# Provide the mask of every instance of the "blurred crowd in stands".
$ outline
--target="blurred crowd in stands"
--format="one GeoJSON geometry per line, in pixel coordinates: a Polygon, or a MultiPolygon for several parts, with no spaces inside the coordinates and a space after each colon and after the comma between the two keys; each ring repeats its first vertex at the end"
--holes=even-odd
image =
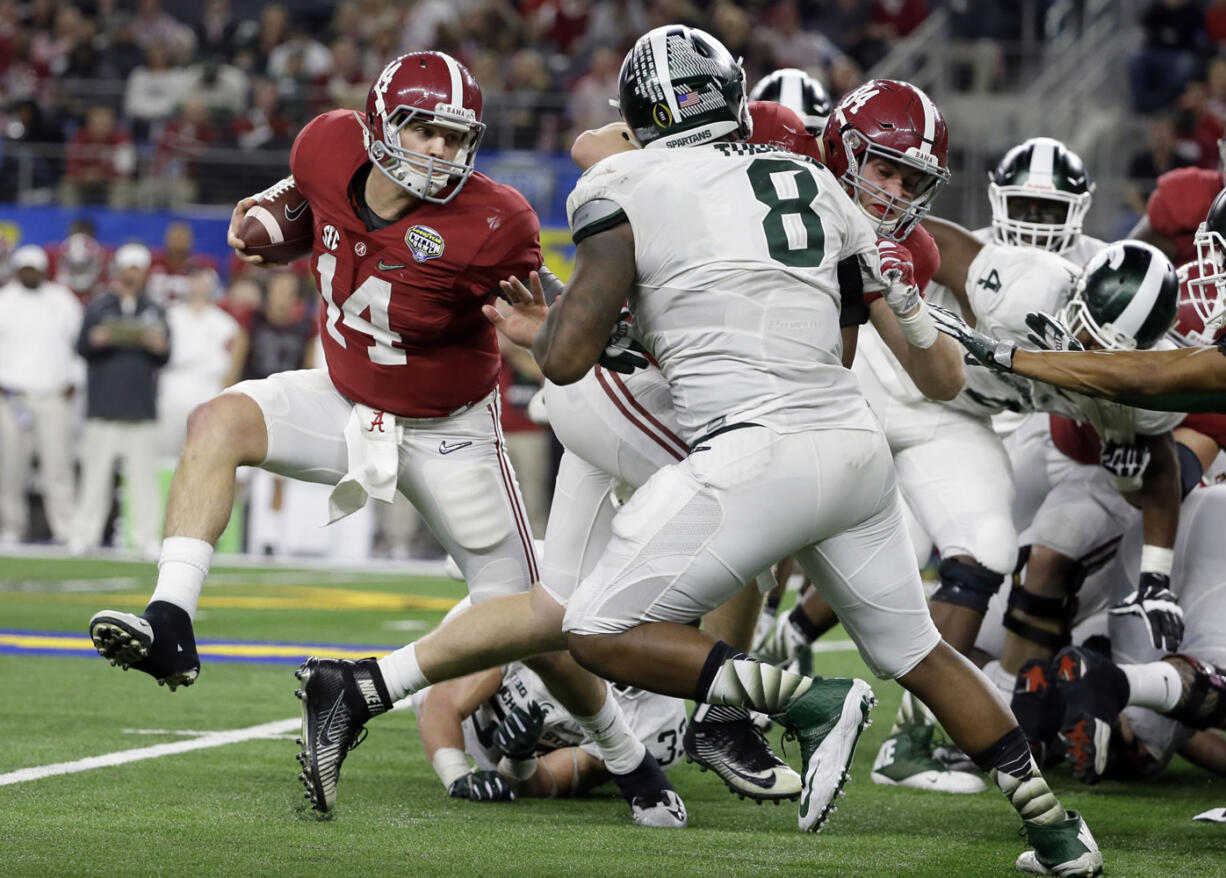
{"type": "Polygon", "coordinates": [[[1193,166],[1216,168],[1223,162],[1217,143],[1226,133],[1226,0],[1151,0],[1143,7],[1139,19],[1143,42],[1129,62],[1131,109],[1149,121],[1145,146],[1131,155],[1127,169],[1127,209],[1138,216],[1144,213],[1145,203],[1161,174],[1178,167],[1193,166]]]}
{"type": "MultiPolygon", "coordinates": [[[[659,24],[682,20],[709,28],[744,59],[751,81],[780,65],[809,68],[837,95],[859,83],[862,72],[883,56],[892,41],[913,31],[928,15],[928,0],[607,0],[346,0],[337,4],[308,0],[261,4],[214,0],[190,4],[159,0],[78,2],[0,0],[0,124],[11,155],[14,144],[67,144],[66,158],[48,151],[32,172],[32,185],[54,191],[61,202],[154,206],[187,204],[201,197],[200,179],[211,179],[205,198],[214,203],[243,194],[270,169],[259,162],[261,152],[283,153],[302,124],[324,108],[363,106],[369,83],[388,60],[406,51],[433,48],[452,53],[471,68],[485,91],[487,146],[498,149],[564,150],[574,133],[616,118],[609,104],[623,52],[640,33],[659,24]],[[214,154],[219,147],[244,151],[253,159],[236,169],[234,156],[214,154]],[[208,174],[223,164],[237,173],[208,174]]],[[[0,199],[13,199],[17,175],[0,174],[0,199]]]]}

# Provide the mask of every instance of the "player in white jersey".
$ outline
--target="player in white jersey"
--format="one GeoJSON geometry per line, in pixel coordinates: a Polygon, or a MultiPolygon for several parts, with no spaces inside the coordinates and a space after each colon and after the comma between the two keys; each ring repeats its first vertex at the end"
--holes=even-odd
{"type": "MultiPolygon", "coordinates": [[[[1031,410],[1024,387],[1004,393],[988,375],[988,389],[968,386],[957,400],[946,404],[925,396],[872,328],[862,334],[854,369],[891,445],[903,497],[923,539],[922,558],[935,546],[940,558],[940,585],[930,599],[934,620],[945,639],[965,654],[971,650],[989,601],[1015,567],[1017,539],[1011,502],[1014,490],[1009,458],[990,414],[1004,406],[1006,416],[1024,418],[1031,410]]],[[[966,298],[981,322],[1024,327],[1025,312],[1041,301],[1053,307],[1063,304],[1076,268],[1053,253],[1079,254],[1106,245],[1079,234],[1092,190],[1080,159],[1056,140],[1036,137],[1009,151],[993,175],[989,193],[993,209],[993,224],[972,234],[983,246],[969,267],[966,298]],[[1002,277],[1010,280],[1010,289],[1002,290],[1002,277]]],[[[978,792],[983,782],[962,772],[947,772],[932,757],[933,720],[922,707],[905,698],[893,731],[883,744],[872,775],[875,782],[948,792],[978,792]]],[[[833,621],[813,594],[780,623],[762,651],[793,654],[833,621]]],[[[928,301],[962,313],[959,299],[943,284],[931,283],[924,294],[928,301]]]]}
{"type": "MultiPolygon", "coordinates": [[[[542,568],[544,585],[556,593],[568,594],[589,571],[610,537],[609,526],[617,503],[659,468],[683,459],[689,450],[681,440],[669,388],[658,368],[639,357],[641,367],[625,375],[598,366],[573,385],[546,384],[544,395],[550,422],[565,448],[555,489],[556,510],[546,537],[549,546],[542,568]]],[[[911,227],[945,176],[946,137],[939,113],[920,91],[906,83],[878,80],[846,97],[839,106],[859,108],[845,118],[844,135],[853,130],[857,141],[852,159],[847,159],[842,139],[825,143],[826,157],[838,155],[844,173],[840,180],[883,236],[893,234],[903,222],[911,227]],[[927,149],[937,158],[934,164],[907,157],[927,149]]],[[[917,345],[907,339],[917,286],[926,283],[938,260],[930,235],[912,226],[899,245],[883,238],[879,243],[884,269],[900,278],[883,297],[868,296],[867,317],[882,331],[914,379],[931,397],[952,397],[960,387],[964,371],[948,349],[917,335],[917,345]]],[[[757,799],[777,799],[800,793],[800,778],[771,754],[745,712],[737,708],[698,705],[685,737],[686,756],[719,774],[734,792],[757,799]]],[[[753,143],[782,144],[797,155],[822,156],[820,141],[801,130],[799,118],[775,104],[750,101],[753,143]]],[[[624,122],[579,136],[571,155],[585,169],[606,156],[632,148],[624,122]]],[[[740,625],[720,625],[705,617],[703,627],[740,649],[749,649],[757,587],[720,610],[721,621],[739,616],[740,625]]],[[[840,321],[847,326],[862,323],[866,314],[856,287],[845,292],[840,321]]],[[[854,349],[849,345],[843,352],[845,363],[854,349]]]]}
{"type": "MultiPolygon", "coordinates": [[[[438,684],[413,694],[411,701],[425,753],[451,796],[483,801],[506,800],[515,797],[554,797],[576,795],[609,780],[598,746],[555,699],[538,676],[520,661],[438,684]]],[[[628,687],[613,687],[609,694],[619,702],[631,731],[647,748],[663,768],[678,760],[686,727],[683,701],[628,687]]],[[[444,623],[471,605],[467,597],[444,618],[444,623]]]]}
{"type": "Polygon", "coordinates": [[[1079,814],[1065,811],[1044,783],[1011,716],[975,667],[942,642],[930,620],[902,521],[890,455],[853,377],[841,365],[837,263],[854,256],[866,290],[883,288],[873,230],[830,173],[790,156],[745,144],[743,74],[722,46],[703,33],[675,25],[641,37],[623,64],[619,93],[621,113],[645,149],[610,157],[584,175],[567,205],[578,250],[575,273],[555,307],[546,309],[539,283],[503,285],[516,310],[497,322],[516,341],[530,340],[543,373],[559,384],[576,381],[595,363],[624,300],[628,297],[638,335],[669,381],[682,438],[692,447],[685,461],[659,470],[616,515],[610,546],[569,600],[564,623],[572,653],[586,666],[614,680],[709,703],[731,703],[770,713],[800,737],[807,771],[800,826],[820,827],[843,777],[872,695],[863,681],[817,680],[747,659],[686,623],[724,601],[775,559],[793,553],[826,592],[868,664],[880,675],[896,677],[931,705],[955,740],[995,774],[1037,846],[1019,859],[1019,868],[1038,874],[1099,875],[1103,859],[1079,814]],[[702,180],[703,200],[695,205],[695,181],[702,180]]]}
{"type": "MultiPolygon", "coordinates": [[[[1104,776],[1129,778],[1158,771],[1191,739],[1196,729],[1226,728],[1226,643],[1221,635],[1226,626],[1226,550],[1221,537],[1221,523],[1226,515],[1226,484],[1194,489],[1183,505],[1173,561],[1173,578],[1178,584],[1179,598],[1187,613],[1187,627],[1178,655],[1152,647],[1146,628],[1134,617],[1110,616],[1111,661],[1082,647],[1068,647],[1055,658],[1055,695],[1062,704],[1061,737],[1076,778],[1092,784],[1104,776]]],[[[1124,537],[1116,567],[1119,589],[1136,588],[1135,563],[1143,538],[1137,526],[1124,537]]],[[[1201,752],[1213,753],[1203,746],[1217,743],[1217,764],[1205,763],[1221,772],[1221,737],[1204,739],[1201,752]]]]}

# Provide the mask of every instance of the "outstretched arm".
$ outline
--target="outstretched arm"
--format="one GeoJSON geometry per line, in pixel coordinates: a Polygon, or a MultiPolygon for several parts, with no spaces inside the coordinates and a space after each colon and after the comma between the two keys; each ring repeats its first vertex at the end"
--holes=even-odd
{"type": "Polygon", "coordinates": [[[1013,371],[1021,375],[1075,391],[1153,410],[1226,412],[1226,352],[1219,347],[1199,347],[1167,351],[1053,352],[1016,350],[1012,363],[1013,371]]]}

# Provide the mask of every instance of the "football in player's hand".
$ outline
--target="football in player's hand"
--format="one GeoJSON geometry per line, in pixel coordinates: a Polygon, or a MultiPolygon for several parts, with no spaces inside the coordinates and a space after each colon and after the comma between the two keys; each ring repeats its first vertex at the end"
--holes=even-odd
{"type": "Polygon", "coordinates": [[[261,256],[266,264],[287,264],[311,254],[314,235],[312,210],[306,199],[291,181],[284,181],[256,196],[257,204],[248,209],[239,228],[239,236],[246,245],[244,253],[261,256]]]}

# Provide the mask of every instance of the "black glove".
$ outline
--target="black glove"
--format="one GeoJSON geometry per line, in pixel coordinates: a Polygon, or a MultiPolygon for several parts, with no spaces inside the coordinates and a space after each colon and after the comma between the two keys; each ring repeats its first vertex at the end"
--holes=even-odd
{"type": "Polygon", "coordinates": [[[475,770],[456,779],[448,788],[448,792],[451,797],[483,802],[498,801],[514,801],[515,794],[508,780],[492,770],[475,770]]]}
{"type": "Polygon", "coordinates": [[[1017,345],[1011,341],[996,339],[969,326],[962,317],[947,309],[928,303],[928,308],[936,324],[938,330],[954,338],[967,350],[966,362],[973,365],[982,365],[998,372],[1012,372],[1012,361],[1017,345]]]}
{"type": "Polygon", "coordinates": [[[1085,351],[1084,347],[1066,326],[1056,318],[1043,312],[1031,312],[1024,318],[1031,331],[1027,337],[1030,342],[1042,350],[1055,351],[1085,351]]]}
{"type": "Polygon", "coordinates": [[[532,758],[542,731],[547,710],[534,700],[527,708],[519,707],[514,708],[494,731],[493,740],[494,747],[511,760],[523,760],[532,758]]]}
{"type": "Polygon", "coordinates": [[[604,368],[624,374],[632,374],[636,369],[645,368],[649,365],[644,348],[631,335],[630,313],[628,309],[623,308],[619,319],[610,335],[605,348],[598,361],[604,368]]]}
{"type": "Polygon", "coordinates": [[[1171,654],[1178,650],[1184,631],[1183,612],[1169,586],[1169,576],[1160,573],[1142,572],[1139,588],[1122,601],[1112,606],[1109,612],[1116,615],[1136,615],[1147,624],[1152,647],[1171,654]]]}
{"type": "Polygon", "coordinates": [[[1100,465],[1120,479],[1138,479],[1143,476],[1151,456],[1149,448],[1143,444],[1121,443],[1110,439],[1103,443],[1100,453],[1100,465]]]}

